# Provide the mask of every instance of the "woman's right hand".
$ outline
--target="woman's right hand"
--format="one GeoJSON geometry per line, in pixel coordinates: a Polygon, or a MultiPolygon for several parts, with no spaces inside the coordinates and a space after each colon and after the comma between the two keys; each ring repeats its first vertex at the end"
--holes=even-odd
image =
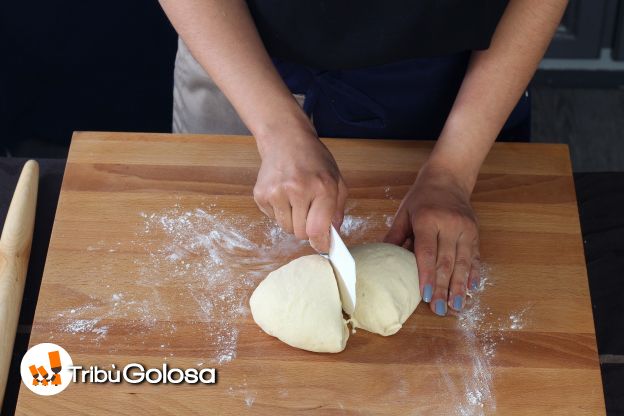
{"type": "Polygon", "coordinates": [[[312,129],[297,130],[294,134],[281,134],[277,131],[271,134],[280,136],[263,142],[271,142],[271,147],[259,146],[262,161],[253,193],[258,207],[268,216],[275,219],[284,230],[303,240],[307,239],[315,250],[322,252],[329,252],[329,230],[332,223],[338,229],[343,220],[347,189],[334,158],[327,148],[318,138],[312,129]]]}
{"type": "Polygon", "coordinates": [[[196,1],[192,0],[160,0],[161,4],[180,36],[188,46],[194,57],[212,78],[234,107],[242,120],[256,139],[262,160],[262,164],[254,190],[254,197],[261,210],[276,220],[282,228],[302,239],[309,239],[312,246],[319,251],[328,251],[330,223],[339,226],[342,220],[347,191],[335,161],[329,151],[319,140],[310,120],[293,97],[267,53],[245,0],[196,1]]]}

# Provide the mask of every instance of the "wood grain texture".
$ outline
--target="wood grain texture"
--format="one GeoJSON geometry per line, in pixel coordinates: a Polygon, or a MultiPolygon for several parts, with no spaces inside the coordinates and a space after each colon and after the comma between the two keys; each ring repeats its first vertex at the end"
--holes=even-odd
{"type": "MultiPolygon", "coordinates": [[[[219,376],[217,385],[73,384],[58,396],[38,397],[26,389],[20,389],[17,415],[70,414],[290,414],[302,412],[320,414],[481,414],[529,415],[556,414],[592,415],[605,413],[602,388],[576,203],[567,147],[563,145],[496,144],[484,165],[472,199],[481,223],[482,257],[489,267],[486,287],[472,299],[470,309],[464,316],[435,317],[422,303],[397,335],[385,338],[359,330],[350,337],[345,351],[339,354],[317,354],[294,349],[261,332],[248,313],[247,300],[254,287],[241,287],[227,295],[239,298],[247,312],[232,315],[227,325],[237,328],[236,358],[218,364],[214,311],[198,317],[198,304],[193,298],[217,289],[204,286],[189,294],[188,281],[158,252],[145,247],[163,247],[167,235],[145,231],[146,216],[174,208],[181,214],[203,206],[249,225],[249,240],[262,238],[255,223],[265,221],[250,196],[260,160],[250,137],[83,132],[74,134],[49,250],[30,343],[55,342],[67,349],[76,364],[105,366],[138,362],[148,366],[217,367],[219,376]],[[125,297],[175,305],[166,311],[154,307],[147,322],[140,302],[123,309],[108,308],[119,292],[125,297]],[[100,332],[88,329],[67,331],[68,326],[96,320],[100,332]]],[[[432,143],[403,141],[326,139],[350,188],[350,215],[369,219],[364,233],[346,238],[348,243],[381,240],[387,229],[385,218],[393,213],[432,147],[432,143]]],[[[222,266],[245,272],[255,260],[243,251],[237,262],[222,266]]],[[[289,260],[293,253],[269,259],[279,265],[289,260]]],[[[191,267],[206,260],[190,254],[191,267]]]]}
{"type": "Polygon", "coordinates": [[[3,401],[10,366],[26,278],[30,252],[33,236],[39,178],[39,167],[36,161],[30,159],[24,166],[21,173],[9,208],[0,239],[0,401],[3,401]]]}

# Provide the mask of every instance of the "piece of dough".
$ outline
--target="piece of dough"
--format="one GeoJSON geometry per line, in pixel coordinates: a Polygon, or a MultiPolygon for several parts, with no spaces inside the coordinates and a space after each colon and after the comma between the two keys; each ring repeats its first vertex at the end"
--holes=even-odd
{"type": "Polygon", "coordinates": [[[352,319],[352,325],[384,336],[392,335],[398,331],[414,311],[421,299],[416,261],[413,253],[399,246],[383,243],[372,243],[356,246],[350,249],[356,263],[357,282],[356,287],[356,306],[352,319]]]}
{"type": "Polygon", "coordinates": [[[331,265],[328,260],[319,255],[309,255],[298,258],[270,273],[257,287],[250,298],[251,312],[256,323],[267,333],[294,347],[316,352],[339,352],[344,349],[350,332],[343,317],[338,288],[331,265]]]}

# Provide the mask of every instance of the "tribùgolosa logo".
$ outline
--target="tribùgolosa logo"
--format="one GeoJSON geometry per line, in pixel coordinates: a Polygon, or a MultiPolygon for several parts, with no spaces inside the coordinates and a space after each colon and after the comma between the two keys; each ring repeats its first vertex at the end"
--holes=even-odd
{"type": "Polygon", "coordinates": [[[33,392],[39,395],[47,396],[57,394],[64,390],[72,381],[72,373],[69,368],[73,366],[71,358],[67,351],[58,345],[51,343],[42,343],[32,346],[26,353],[21,361],[20,370],[22,380],[27,387],[33,392]]]}

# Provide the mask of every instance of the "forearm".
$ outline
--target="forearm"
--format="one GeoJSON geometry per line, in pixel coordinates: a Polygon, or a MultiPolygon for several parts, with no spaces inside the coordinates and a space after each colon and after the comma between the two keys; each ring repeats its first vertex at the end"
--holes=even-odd
{"type": "Polygon", "coordinates": [[[244,0],[160,0],[161,5],[180,36],[188,46],[194,57],[212,78],[234,107],[243,121],[257,139],[260,152],[263,153],[265,148],[276,145],[270,141],[285,135],[270,134],[278,129],[313,129],[311,124],[295,100],[277,72],[261,40],[244,0]]]}
{"type": "Polygon", "coordinates": [[[502,127],[530,81],[561,19],[568,0],[510,0],[495,32],[489,49],[473,53],[464,79],[446,123],[430,158],[430,164],[451,172],[462,181],[462,185],[469,193],[473,189],[481,166],[502,127]]]}

